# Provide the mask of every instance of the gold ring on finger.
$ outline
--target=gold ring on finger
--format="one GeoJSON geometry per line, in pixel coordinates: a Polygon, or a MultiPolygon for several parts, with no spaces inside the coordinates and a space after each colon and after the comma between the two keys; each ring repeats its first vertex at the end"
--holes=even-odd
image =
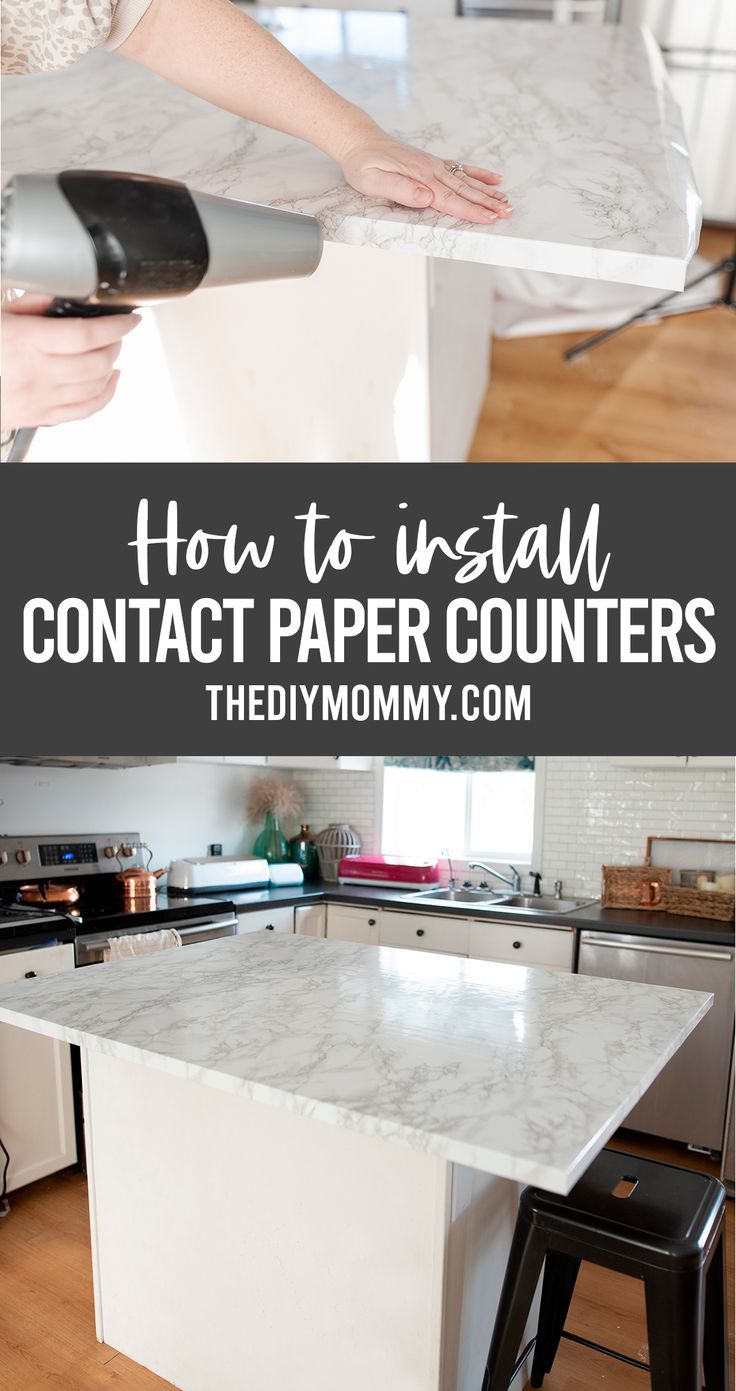
{"type": "Polygon", "coordinates": [[[452,162],[449,167],[449,172],[454,175],[463,174],[465,173],[464,167],[461,163],[457,162],[452,162]]]}

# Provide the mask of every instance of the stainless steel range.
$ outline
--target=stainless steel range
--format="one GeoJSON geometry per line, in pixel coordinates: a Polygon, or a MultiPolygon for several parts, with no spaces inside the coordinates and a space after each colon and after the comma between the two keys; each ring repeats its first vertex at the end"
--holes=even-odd
{"type": "Polygon", "coordinates": [[[144,906],[126,900],[120,877],[123,870],[145,870],[151,853],[137,832],[0,836],[0,950],[18,946],[14,939],[22,927],[37,937],[53,931],[74,942],[77,967],[101,962],[111,937],[176,927],[185,946],[236,933],[237,919],[233,903],[213,897],[194,901],[170,898],[164,890],[154,894],[144,906]]]}

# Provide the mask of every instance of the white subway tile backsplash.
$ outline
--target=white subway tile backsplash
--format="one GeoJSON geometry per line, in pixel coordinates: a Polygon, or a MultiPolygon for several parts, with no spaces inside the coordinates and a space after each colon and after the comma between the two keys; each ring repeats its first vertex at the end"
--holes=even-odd
{"type": "MultiPolygon", "coordinates": [[[[607,756],[547,757],[543,848],[540,868],[547,886],[562,878],[566,892],[582,896],[598,896],[602,863],[638,863],[645,859],[647,835],[665,835],[734,838],[734,770],[705,769],[695,772],[679,769],[637,768],[615,765],[607,756]]],[[[379,850],[375,805],[375,775],[322,771],[298,772],[297,778],[305,793],[304,817],[316,832],[333,820],[347,820],[360,835],[365,850],[379,850]]]]}

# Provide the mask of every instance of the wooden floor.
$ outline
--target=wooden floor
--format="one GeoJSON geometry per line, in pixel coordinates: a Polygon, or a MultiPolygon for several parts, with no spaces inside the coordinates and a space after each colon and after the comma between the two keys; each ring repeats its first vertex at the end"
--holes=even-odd
{"type": "MultiPolygon", "coordinates": [[[[68,1173],[39,1182],[11,1196],[11,1214],[0,1222],[0,1391],[163,1391],[171,1385],[95,1340],[86,1185],[81,1176],[68,1173]]],[[[646,1362],[647,1354],[642,1287],[639,1282],[583,1265],[567,1328],[646,1362]]],[[[544,1381],[548,1391],[648,1391],[647,1374],[563,1341],[553,1374],[544,1381]]],[[[678,1146],[636,1145],[644,1152],[679,1163],[688,1163],[687,1151],[678,1146]]],[[[729,1202],[728,1222],[730,1305],[733,1309],[734,1241],[734,1204],[729,1202]]],[[[621,1137],[622,1148],[633,1148],[631,1137],[621,1137]]],[[[252,1387],[249,1391],[272,1391],[265,1387],[252,1387]]]]}
{"type": "MultiPolygon", "coordinates": [[[[586,333],[494,340],[492,378],[469,459],[474,462],[736,462],[736,313],[721,308],[633,328],[571,365],[562,361],[561,353],[584,337],[586,333]]],[[[733,250],[734,233],[723,229],[704,229],[698,253],[713,263],[733,250]]]]}

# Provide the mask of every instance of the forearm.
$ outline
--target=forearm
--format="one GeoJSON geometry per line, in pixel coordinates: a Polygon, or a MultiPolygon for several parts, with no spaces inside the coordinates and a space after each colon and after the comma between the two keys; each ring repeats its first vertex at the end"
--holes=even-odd
{"type": "Polygon", "coordinates": [[[369,116],[319,80],[267,31],[227,0],[154,0],[119,52],[208,101],[245,118],[309,141],[341,163],[352,146],[377,129],[369,116]]]}

